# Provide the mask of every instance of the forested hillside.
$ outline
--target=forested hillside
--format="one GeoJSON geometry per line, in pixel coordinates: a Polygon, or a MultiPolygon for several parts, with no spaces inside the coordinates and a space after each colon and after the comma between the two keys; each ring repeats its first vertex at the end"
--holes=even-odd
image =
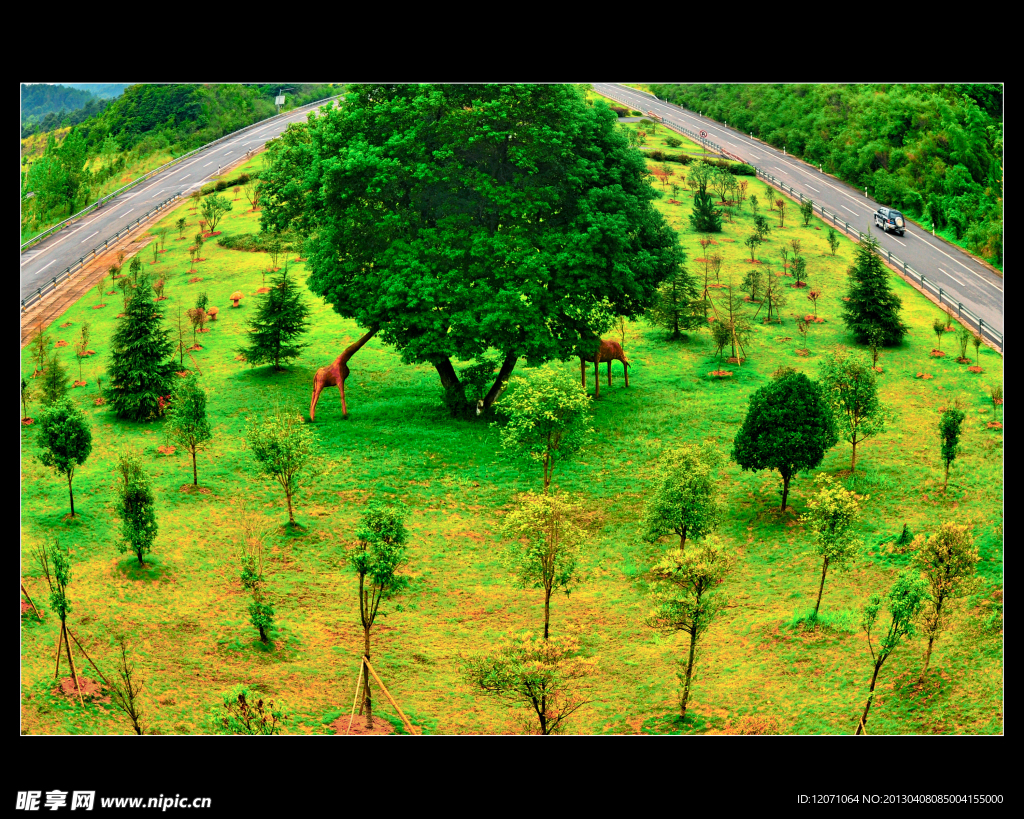
{"type": "Polygon", "coordinates": [[[21,84],[21,117],[23,138],[42,132],[77,124],[92,116],[99,114],[107,105],[108,101],[100,99],[88,91],[60,85],[40,84],[21,84]]]}
{"type": "Polygon", "coordinates": [[[278,84],[250,85],[157,85],[137,84],[126,88],[121,96],[112,101],[92,99],[98,110],[95,116],[70,120],[69,116],[58,117],[53,123],[54,129],[63,123],[75,125],[62,141],[48,135],[46,153],[33,162],[22,147],[23,196],[34,191],[35,197],[22,200],[22,236],[26,239],[71,214],[88,201],[127,182],[153,167],[154,156],[169,158],[201,146],[235,130],[275,115],[274,97],[283,86],[288,109],[334,95],[341,87],[330,84],[278,84]]]}
{"type": "Polygon", "coordinates": [[[131,83],[66,83],[68,87],[85,90],[90,92],[98,97],[102,99],[113,99],[120,95],[131,83]]]}
{"type": "Polygon", "coordinates": [[[1003,150],[1002,87],[998,85],[650,85],[652,91],[663,99],[704,113],[800,157],[854,185],[867,188],[877,201],[891,204],[997,265],[1002,265],[1002,154],[1003,150]]]}

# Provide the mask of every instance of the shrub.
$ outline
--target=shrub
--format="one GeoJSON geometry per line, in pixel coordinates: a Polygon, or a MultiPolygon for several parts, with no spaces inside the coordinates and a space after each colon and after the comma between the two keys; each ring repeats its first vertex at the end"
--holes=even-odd
{"type": "Polygon", "coordinates": [[[680,139],[673,137],[666,137],[665,142],[669,147],[676,148],[682,144],[680,139]]]}
{"type": "Polygon", "coordinates": [[[655,161],[665,161],[666,157],[665,153],[660,150],[652,150],[647,152],[647,156],[651,159],[655,161]]]}
{"type": "Polygon", "coordinates": [[[756,176],[756,171],[754,167],[745,163],[740,163],[736,164],[728,165],[727,168],[733,175],[756,176]]]}
{"type": "Polygon", "coordinates": [[[617,117],[626,117],[629,113],[628,109],[616,106],[610,106],[611,110],[616,113],[617,117]]]}
{"type": "Polygon", "coordinates": [[[630,112],[632,116],[642,116],[642,111],[632,110],[630,112]]]}

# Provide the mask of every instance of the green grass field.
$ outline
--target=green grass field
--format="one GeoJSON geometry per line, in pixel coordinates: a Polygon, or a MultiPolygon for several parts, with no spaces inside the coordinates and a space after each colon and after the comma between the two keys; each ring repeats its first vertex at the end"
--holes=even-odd
{"type": "MultiPolygon", "coordinates": [[[[290,733],[319,733],[351,707],[362,642],[354,575],[344,560],[361,511],[370,498],[390,499],[408,510],[410,586],[374,628],[374,666],[413,722],[427,733],[497,733],[515,730],[520,714],[470,689],[459,674],[460,656],[491,644],[508,629],[539,628],[544,613],[541,592],[515,590],[502,573],[497,530],[517,491],[541,488],[541,474],[504,459],[490,424],[448,419],[434,368],[401,364],[399,354],[373,338],[350,363],[345,421],[336,392],[323,393],[314,429],[334,471],[295,498],[302,535],[276,529],[266,573],[277,622],[268,648],[248,621],[236,550],[245,508],[285,524],[285,499],[277,485],[256,477],[243,439],[246,420],[278,408],[307,417],[313,373],[363,332],[312,294],[311,346],[281,374],[235,360],[268,257],[225,249],[208,239],[195,275],[173,224],[183,214],[194,236],[196,216],[184,204],[162,220],[173,229],[158,263],[144,250],[145,271],[168,281],[163,310],[168,323],[204,290],[221,312],[194,355],[207,394],[215,440],[199,458],[200,494],[180,490],[192,482],[190,457],[160,454],[162,424],[124,423],[95,401],[122,295],[85,297],[51,325],[73,380],[79,377],[72,344],[84,320],[91,324],[93,355],[82,364],[87,386],[70,390],[93,424],[93,453],[74,478],[77,521],[69,524],[66,483],[37,462],[33,426],[22,428],[22,571],[25,585],[46,616],[22,615],[22,730],[26,733],[128,733],[131,725],[111,704],[88,702],[84,708],[56,694],[53,673],[58,626],[31,551],[54,533],[74,549],[70,626],[108,677],[114,672],[113,634],[124,629],[134,637],[147,726],[159,733],[209,733],[208,715],[231,685],[244,682],[285,702],[290,733]],[[159,537],[144,570],[116,551],[112,465],[124,446],[140,450],[157,494],[159,537]],[[237,310],[226,297],[237,288],[247,294],[237,310]]],[[[706,331],[676,343],[643,321],[628,324],[623,344],[633,364],[628,390],[618,364],[594,406],[595,436],[580,458],[556,471],[554,484],[588,499],[592,535],[585,562],[590,578],[573,596],[553,599],[552,629],[582,625],[587,652],[598,659],[588,704],[573,716],[570,729],[577,733],[721,732],[743,715],[774,716],[785,733],[853,733],[867,692],[872,663],[859,621],[861,605],[910,560],[889,546],[906,522],[914,533],[930,534],[945,520],[971,524],[980,546],[983,590],[960,607],[953,626],[937,644],[926,684],[916,685],[925,643],[912,639],[883,668],[869,726],[872,733],[998,733],[1002,731],[1002,432],[985,426],[996,417],[986,389],[1002,380],[1002,357],[983,346],[980,376],[956,363],[952,333],[943,342],[945,358],[932,358],[934,306],[893,275],[911,331],[902,348],[882,352],[880,390],[896,416],[887,433],[858,447],[858,471],[849,476],[850,447],[840,442],[820,465],[861,497],[863,553],[847,574],[830,573],[822,605],[825,625],[808,631],[798,619],[814,603],[820,567],[798,515],[807,509],[813,475],[801,474],[790,487],[791,513],[779,514],[779,475],[744,472],[730,462],[721,471],[721,499],[727,509],[719,533],[738,561],[724,588],[731,603],[703,641],[685,727],[677,723],[677,672],[688,648],[685,636],[661,637],[642,623],[647,605],[634,582],[659,551],[636,541],[638,518],[650,485],[646,469],[665,447],[708,440],[728,453],[750,396],[782,364],[814,375],[828,349],[850,343],[838,315],[854,247],[845,237],[833,259],[819,220],[804,228],[792,203],[783,229],[772,213],[773,232],[757,254],[779,272],[781,245],[799,237],[808,263],[808,283],[824,291],[802,357],[795,318],[812,312],[805,290],[791,290],[781,325],[758,325],[732,378],[710,376],[720,365],[706,331]],[[962,449],[943,496],[937,430],[940,408],[959,396],[968,408],[962,449]]],[[[721,279],[739,281],[750,265],[742,241],[752,229],[746,204],[714,239],[725,258],[721,279]]],[[[703,278],[702,251],[689,227],[690,193],[682,192],[679,205],[656,202],[679,232],[692,270],[703,278]]],[[[242,197],[220,227],[224,235],[255,232],[259,222],[242,197]]],[[[394,711],[377,695],[375,710],[398,724],[394,711]]],[[[30,348],[25,348],[21,372],[31,375],[30,348]]],[[[290,253],[290,268],[303,280],[303,266],[290,253]]],[[[560,366],[578,374],[575,359],[560,366]]]]}

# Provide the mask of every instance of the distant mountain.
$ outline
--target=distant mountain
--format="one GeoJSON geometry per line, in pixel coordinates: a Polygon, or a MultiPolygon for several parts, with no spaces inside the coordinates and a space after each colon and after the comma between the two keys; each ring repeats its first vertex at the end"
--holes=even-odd
{"type": "Polygon", "coordinates": [[[23,124],[38,121],[47,114],[62,111],[72,111],[80,108],[97,98],[89,91],[55,84],[21,84],[21,120],[23,124]]]}
{"type": "Polygon", "coordinates": [[[76,89],[87,91],[102,99],[113,99],[121,95],[124,89],[133,83],[96,83],[92,84],[84,83],[66,83],[65,86],[76,89]]]}

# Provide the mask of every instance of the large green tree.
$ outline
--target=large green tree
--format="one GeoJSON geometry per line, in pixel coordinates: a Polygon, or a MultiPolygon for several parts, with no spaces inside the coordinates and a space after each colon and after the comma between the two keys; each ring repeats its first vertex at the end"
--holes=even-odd
{"type": "Polygon", "coordinates": [[[110,361],[107,373],[107,385],[103,393],[118,417],[139,421],[158,417],[163,413],[160,398],[170,396],[173,390],[175,366],[173,362],[173,344],[169,337],[169,330],[162,327],[162,313],[158,302],[154,303],[152,288],[148,277],[142,276],[130,296],[124,316],[119,322],[112,336],[110,361]]]}
{"type": "Polygon", "coordinates": [[[871,329],[878,328],[883,332],[882,342],[886,346],[899,345],[909,328],[900,318],[902,302],[893,290],[888,280],[888,271],[875,250],[878,243],[869,236],[858,243],[855,262],[851,270],[847,296],[842,308],[842,319],[846,326],[854,335],[857,343],[868,344],[871,329]]]}
{"type": "Polygon", "coordinates": [[[286,269],[279,275],[272,277],[270,291],[263,295],[256,308],[256,313],[250,321],[246,344],[238,350],[250,364],[272,363],[277,371],[283,370],[280,361],[298,356],[308,344],[298,343],[297,338],[309,329],[309,307],[304,303],[300,290],[286,269]]]}
{"type": "Polygon", "coordinates": [[[703,313],[704,303],[697,281],[684,264],[680,264],[666,279],[660,287],[654,302],[645,315],[651,323],[670,331],[670,339],[678,339],[683,335],[682,330],[695,329],[707,324],[703,313]]]}
{"type": "Polygon", "coordinates": [[[879,399],[875,373],[870,367],[837,350],[826,357],[821,366],[820,378],[827,397],[831,403],[836,417],[840,437],[852,444],[851,471],[855,470],[857,445],[865,439],[883,433],[888,412],[879,399]]]}
{"type": "Polygon", "coordinates": [[[206,394],[193,373],[176,390],[168,415],[168,436],[183,446],[191,454],[193,462],[194,485],[198,485],[196,458],[197,452],[205,448],[212,437],[212,433],[206,412],[206,394]]]}
{"type": "Polygon", "coordinates": [[[778,469],[783,481],[781,510],[785,510],[790,481],[797,472],[817,467],[827,451],[838,442],[838,432],[833,412],[820,385],[812,381],[805,375],[790,368],[781,368],[769,383],[755,391],[750,397],[747,414],[734,442],[732,457],[745,470],[778,469]]]}
{"type": "Polygon", "coordinates": [[[716,529],[721,513],[720,505],[717,501],[716,471],[723,459],[718,450],[708,444],[697,446],[688,444],[667,451],[659,459],[654,470],[655,490],[646,503],[640,527],[642,540],[653,543],[670,534],[679,537],[679,548],[684,549],[688,537],[700,539],[716,529]]]}
{"type": "Polygon", "coordinates": [[[38,457],[39,461],[54,470],[57,474],[67,476],[71,516],[74,517],[74,504],[72,482],[76,467],[85,462],[91,452],[92,436],[86,417],[69,398],[62,398],[44,409],[39,420],[39,429],[36,438],[41,451],[38,457]]]}
{"type": "Polygon", "coordinates": [[[270,150],[274,160],[264,175],[264,229],[294,229],[306,237],[310,289],[363,326],[380,325],[382,339],[400,349],[404,361],[433,364],[445,388],[461,386],[451,359],[473,360],[494,349],[504,361],[484,403],[492,404],[521,355],[533,362],[566,359],[621,315],[634,320],[653,302],[658,286],[683,261],[676,235],[652,205],[654,197],[644,159],[615,127],[616,117],[606,104],[585,105],[574,87],[558,85],[367,85],[351,86],[345,104],[288,130],[270,150]]]}
{"type": "Polygon", "coordinates": [[[115,470],[117,478],[117,498],[116,509],[121,521],[118,551],[122,553],[131,552],[135,554],[141,566],[144,562],[144,555],[151,551],[158,529],[155,514],[155,499],[149,479],[142,467],[141,461],[136,453],[123,452],[119,457],[115,470]]]}

